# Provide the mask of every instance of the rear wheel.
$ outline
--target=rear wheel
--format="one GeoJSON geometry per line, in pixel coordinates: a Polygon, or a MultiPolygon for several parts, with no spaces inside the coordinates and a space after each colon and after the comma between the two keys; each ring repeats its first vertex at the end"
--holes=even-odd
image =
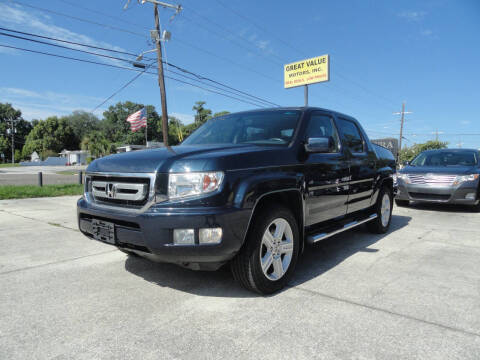
{"type": "Polygon", "coordinates": [[[400,207],[405,207],[409,205],[409,200],[405,200],[395,199],[395,204],[400,207]]]}
{"type": "Polygon", "coordinates": [[[254,215],[254,223],[248,234],[247,240],[240,252],[232,261],[231,267],[234,278],[246,288],[261,294],[271,294],[283,288],[294,272],[299,252],[299,232],[297,222],[291,211],[284,207],[275,206],[266,208],[262,211],[254,215]]]}
{"type": "Polygon", "coordinates": [[[391,221],[393,202],[392,203],[393,197],[392,192],[390,188],[383,186],[379,194],[375,208],[377,216],[375,219],[367,223],[367,227],[371,232],[381,234],[387,232],[391,221]]]}

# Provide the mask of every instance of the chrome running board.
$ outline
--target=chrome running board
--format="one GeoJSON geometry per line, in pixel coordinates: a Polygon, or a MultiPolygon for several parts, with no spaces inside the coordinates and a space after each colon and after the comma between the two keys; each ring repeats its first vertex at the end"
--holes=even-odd
{"type": "Polygon", "coordinates": [[[378,217],[379,216],[375,213],[371,214],[368,218],[358,221],[354,221],[349,223],[345,225],[341,228],[332,232],[328,233],[321,233],[313,235],[309,235],[306,240],[310,243],[315,243],[347,230],[351,229],[362,224],[372,220],[378,217]]]}

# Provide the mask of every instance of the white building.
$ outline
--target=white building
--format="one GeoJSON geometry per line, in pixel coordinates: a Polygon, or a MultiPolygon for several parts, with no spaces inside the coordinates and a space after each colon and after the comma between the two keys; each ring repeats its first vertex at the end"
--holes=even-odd
{"type": "Polygon", "coordinates": [[[30,159],[30,161],[33,162],[39,162],[40,160],[40,158],[37,152],[35,151],[31,154],[30,159]]]}
{"type": "Polygon", "coordinates": [[[64,157],[68,158],[67,163],[71,165],[85,165],[87,162],[87,158],[89,155],[88,151],[84,150],[80,150],[70,151],[65,149],[60,154],[59,152],[60,157],[64,157]]]}

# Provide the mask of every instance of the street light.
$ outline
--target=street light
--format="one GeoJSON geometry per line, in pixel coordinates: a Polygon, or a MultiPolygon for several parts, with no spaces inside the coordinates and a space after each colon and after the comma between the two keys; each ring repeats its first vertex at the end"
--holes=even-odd
{"type": "Polygon", "coordinates": [[[138,55],[136,59],[136,61],[140,61],[142,60],[144,55],[151,52],[155,52],[156,50],[157,49],[153,49],[151,50],[145,51],[138,55]]]}

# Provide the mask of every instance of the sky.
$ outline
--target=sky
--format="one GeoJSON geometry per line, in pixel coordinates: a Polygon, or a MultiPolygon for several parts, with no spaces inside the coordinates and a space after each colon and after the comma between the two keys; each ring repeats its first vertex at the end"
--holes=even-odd
{"type": "MultiPolygon", "coordinates": [[[[309,85],[309,105],[335,110],[355,117],[360,121],[371,138],[398,137],[400,124],[398,112],[405,101],[407,112],[404,130],[404,144],[408,145],[438,138],[449,143],[449,147],[480,147],[480,69],[480,2],[475,0],[393,1],[338,1],[230,0],[181,0],[183,10],[171,20],[174,10],[159,8],[161,27],[171,32],[171,39],[164,44],[165,61],[257,97],[282,106],[302,106],[304,101],[303,88],[283,89],[283,64],[326,54],[330,55],[330,82],[309,85]]],[[[73,57],[120,67],[105,66],[38,54],[0,46],[0,102],[9,102],[21,110],[24,118],[29,120],[69,114],[75,110],[91,111],[137,75],[131,63],[27,41],[0,35],[0,44],[73,57]]],[[[122,9],[128,0],[46,0],[0,0],[0,27],[136,54],[152,49],[149,30],[154,28],[153,5],[132,0],[127,9],[122,9]]],[[[168,112],[186,123],[193,122],[193,106],[196,100],[206,101],[206,106],[216,112],[226,110],[233,112],[257,108],[259,100],[236,95],[202,84],[198,85],[237,98],[231,98],[167,78],[166,83],[168,112]]],[[[156,75],[144,73],[94,112],[99,118],[108,106],[125,100],[154,105],[160,112],[160,96],[156,75]]],[[[192,83],[193,81],[180,76],[174,67],[168,66],[165,75],[192,83]]],[[[86,50],[133,60],[132,56],[92,49],[86,50]]],[[[156,71],[152,52],[145,61],[152,64],[151,72],[156,71]]],[[[78,49],[86,48],[68,45],[78,49]]]]}

